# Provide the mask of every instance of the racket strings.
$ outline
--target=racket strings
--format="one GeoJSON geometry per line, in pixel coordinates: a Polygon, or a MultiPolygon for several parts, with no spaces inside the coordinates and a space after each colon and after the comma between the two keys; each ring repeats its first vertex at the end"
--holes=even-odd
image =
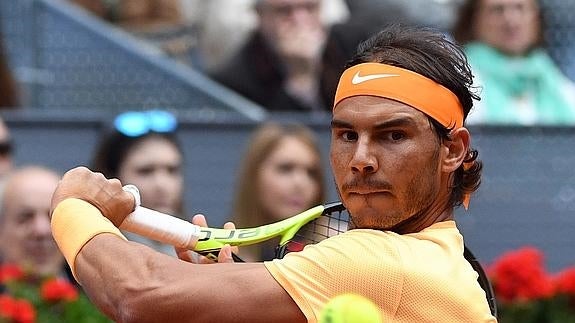
{"type": "Polygon", "coordinates": [[[278,258],[282,258],[286,253],[301,251],[307,245],[317,243],[328,238],[344,232],[348,230],[349,220],[349,215],[346,209],[342,207],[337,207],[333,208],[327,208],[320,217],[301,227],[294,236],[285,246],[278,248],[278,258]]]}

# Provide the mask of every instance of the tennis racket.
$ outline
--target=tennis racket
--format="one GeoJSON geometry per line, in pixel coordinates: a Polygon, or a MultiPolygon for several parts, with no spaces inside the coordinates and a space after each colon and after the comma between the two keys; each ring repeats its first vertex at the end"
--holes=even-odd
{"type": "MultiPolygon", "coordinates": [[[[254,244],[274,238],[281,237],[276,253],[278,257],[282,257],[288,252],[301,250],[305,244],[318,242],[326,238],[346,231],[348,226],[348,216],[343,205],[339,202],[314,207],[299,214],[281,221],[253,228],[237,229],[225,229],[201,227],[176,217],[140,206],[140,195],[136,187],[132,185],[127,185],[123,188],[134,195],[136,205],[134,211],[128,215],[119,228],[163,243],[192,250],[211,259],[217,259],[217,253],[224,245],[241,246],[254,244]]],[[[241,261],[238,256],[232,255],[236,261],[241,261]]]]}
{"type": "MultiPolygon", "coordinates": [[[[314,244],[343,232],[347,231],[350,220],[349,214],[342,202],[336,202],[314,207],[299,214],[281,221],[257,227],[244,229],[220,229],[205,227],[200,227],[184,220],[140,206],[140,196],[136,187],[132,185],[127,185],[123,188],[134,195],[136,203],[135,210],[125,219],[120,228],[164,243],[192,250],[211,259],[217,259],[217,252],[226,244],[237,246],[256,244],[280,236],[280,241],[276,249],[276,258],[283,258],[287,253],[301,251],[307,244],[314,244]]],[[[496,299],[490,282],[481,265],[465,245],[464,250],[464,257],[478,274],[478,282],[485,293],[492,314],[497,317],[496,299]]],[[[238,256],[232,254],[235,261],[242,261],[238,256]]]]}

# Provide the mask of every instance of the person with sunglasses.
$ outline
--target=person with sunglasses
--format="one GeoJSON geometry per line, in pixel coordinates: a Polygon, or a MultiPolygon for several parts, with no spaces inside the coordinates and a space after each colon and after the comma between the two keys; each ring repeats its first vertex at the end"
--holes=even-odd
{"type": "MultiPolygon", "coordinates": [[[[106,134],[99,143],[93,158],[92,168],[106,176],[120,179],[122,182],[136,185],[140,190],[142,198],[142,205],[159,211],[183,217],[183,152],[176,137],[177,120],[173,114],[162,110],[150,110],[148,111],[130,111],[119,114],[113,122],[113,130],[106,134]]],[[[129,239],[145,244],[165,254],[176,255],[173,247],[132,234],[126,233],[129,239]]]]}

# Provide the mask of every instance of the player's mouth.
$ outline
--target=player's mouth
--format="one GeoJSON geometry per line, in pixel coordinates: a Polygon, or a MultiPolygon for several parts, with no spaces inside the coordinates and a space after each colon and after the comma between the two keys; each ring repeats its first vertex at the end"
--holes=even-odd
{"type": "Polygon", "coordinates": [[[386,194],[390,194],[390,191],[388,190],[383,190],[363,189],[355,189],[347,192],[350,195],[367,195],[386,194]]]}

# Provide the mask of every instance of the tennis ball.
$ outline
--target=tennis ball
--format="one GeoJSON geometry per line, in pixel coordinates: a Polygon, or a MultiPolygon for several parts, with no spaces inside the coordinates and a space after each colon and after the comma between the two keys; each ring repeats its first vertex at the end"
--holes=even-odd
{"type": "Polygon", "coordinates": [[[327,303],[320,316],[320,323],[382,323],[382,316],[379,308],[377,305],[367,298],[356,294],[342,294],[333,298],[327,303]]]}

